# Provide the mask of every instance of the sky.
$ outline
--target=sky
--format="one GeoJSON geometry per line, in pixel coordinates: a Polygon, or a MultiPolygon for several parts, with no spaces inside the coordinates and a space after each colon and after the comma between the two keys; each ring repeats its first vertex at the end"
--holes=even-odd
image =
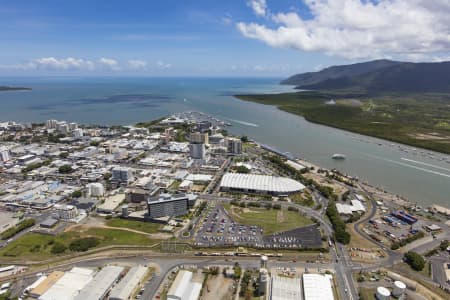
{"type": "Polygon", "coordinates": [[[131,1],[107,0],[0,0],[0,76],[81,75],[200,76],[253,76],[276,77],[317,70],[333,65],[345,64],[383,58],[408,61],[422,61],[433,62],[450,60],[450,0],[208,0],[135,0],[131,1]]]}

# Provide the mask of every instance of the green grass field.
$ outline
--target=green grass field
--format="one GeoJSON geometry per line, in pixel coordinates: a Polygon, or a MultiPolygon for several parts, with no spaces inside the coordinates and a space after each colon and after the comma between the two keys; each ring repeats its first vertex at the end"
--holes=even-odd
{"type": "Polygon", "coordinates": [[[306,226],[313,223],[310,219],[296,212],[284,210],[278,210],[272,209],[268,210],[264,208],[256,208],[252,207],[248,209],[250,211],[245,211],[241,207],[229,206],[225,207],[236,222],[246,225],[256,225],[261,227],[264,231],[264,235],[269,235],[278,232],[286,231],[292,229],[306,226]]]}
{"type": "Polygon", "coordinates": [[[293,93],[262,95],[237,95],[238,99],[269,105],[276,105],[279,109],[302,116],[308,121],[380,138],[445,153],[450,153],[450,96],[446,94],[427,94],[371,96],[363,94],[350,94],[327,92],[299,92],[293,93]],[[336,105],[328,105],[324,103],[332,99],[336,99],[336,105]]]}
{"type": "Polygon", "coordinates": [[[376,290],[377,289],[367,288],[360,288],[359,290],[360,294],[360,298],[363,300],[376,300],[375,294],[376,290]]]}
{"type": "Polygon", "coordinates": [[[161,224],[147,222],[143,222],[130,220],[116,218],[105,221],[105,225],[112,227],[116,227],[125,228],[131,229],[148,233],[156,233],[162,228],[161,224]]]}
{"type": "MultiPolygon", "coordinates": [[[[157,240],[151,240],[146,236],[141,234],[125,231],[100,228],[92,228],[82,231],[72,231],[63,233],[57,236],[52,236],[33,233],[28,233],[19,238],[0,250],[0,258],[16,260],[20,258],[24,260],[43,260],[56,256],[50,252],[54,242],[59,242],[67,246],[74,240],[83,237],[96,237],[101,241],[97,247],[113,245],[152,245],[158,242],[157,240]]],[[[66,250],[65,254],[70,253],[70,250],[66,250]]]]}

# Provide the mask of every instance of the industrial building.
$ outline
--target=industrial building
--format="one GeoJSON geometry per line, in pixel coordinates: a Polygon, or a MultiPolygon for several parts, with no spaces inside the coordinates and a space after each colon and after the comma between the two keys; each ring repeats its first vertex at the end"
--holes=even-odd
{"type": "Polygon", "coordinates": [[[192,281],[193,273],[185,270],[181,270],[177,275],[169,290],[167,294],[167,300],[197,300],[199,297],[201,291],[202,285],[201,283],[195,282],[192,281]]]}
{"type": "Polygon", "coordinates": [[[362,213],[366,211],[366,209],[365,207],[360,200],[358,200],[354,199],[356,200],[351,200],[351,205],[349,204],[336,203],[336,208],[339,214],[342,215],[351,215],[355,212],[362,213]]]}
{"type": "Polygon", "coordinates": [[[303,299],[302,295],[301,282],[300,278],[295,278],[297,277],[292,278],[281,276],[274,275],[271,280],[270,293],[270,300],[299,300],[303,299]]]}
{"type": "Polygon", "coordinates": [[[100,270],[90,282],[81,289],[79,293],[73,300],[100,300],[104,299],[106,295],[123,271],[124,269],[123,267],[115,266],[106,266],[100,270]]]}
{"type": "Polygon", "coordinates": [[[331,275],[311,274],[303,274],[303,284],[304,300],[334,300],[331,282],[331,275]]]}
{"type": "Polygon", "coordinates": [[[235,191],[253,193],[258,193],[274,195],[283,195],[298,192],[306,187],[302,184],[289,178],[263,175],[231,173],[226,173],[222,178],[220,185],[220,189],[223,191],[235,191]]]}
{"type": "Polygon", "coordinates": [[[99,213],[111,214],[115,209],[117,209],[120,204],[125,201],[125,194],[120,193],[107,197],[102,204],[97,205],[97,207],[96,211],[99,213]]]}
{"type": "Polygon", "coordinates": [[[131,268],[122,280],[115,286],[113,288],[110,293],[109,300],[128,300],[132,296],[133,292],[136,288],[141,282],[144,278],[148,271],[147,267],[140,266],[136,266],[131,268]]]}
{"type": "Polygon", "coordinates": [[[173,217],[177,216],[184,215],[188,212],[188,209],[194,205],[197,198],[197,196],[193,194],[173,194],[175,195],[167,194],[162,194],[158,197],[150,197],[147,203],[148,205],[148,214],[150,218],[155,218],[166,217],[168,216],[173,217]]]}
{"type": "Polygon", "coordinates": [[[76,207],[72,205],[59,204],[55,204],[54,207],[54,212],[58,219],[65,221],[73,220],[77,218],[78,214],[78,211],[76,207]]]}
{"type": "Polygon", "coordinates": [[[64,274],[64,272],[58,271],[54,271],[51,273],[41,282],[38,285],[31,289],[29,293],[31,297],[35,298],[39,298],[53,286],[64,274]]]}
{"type": "Polygon", "coordinates": [[[93,275],[94,271],[90,269],[74,267],[60,278],[44,293],[37,299],[42,300],[71,300],[75,299],[76,295],[93,279],[93,275]]]}

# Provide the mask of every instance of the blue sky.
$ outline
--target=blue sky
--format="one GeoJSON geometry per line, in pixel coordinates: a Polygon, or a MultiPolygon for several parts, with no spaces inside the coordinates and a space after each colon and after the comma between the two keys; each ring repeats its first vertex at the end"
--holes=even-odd
{"type": "Polygon", "coordinates": [[[213,0],[115,1],[14,0],[8,1],[0,0],[0,75],[67,74],[119,74],[163,76],[234,76],[283,76],[295,73],[315,70],[325,66],[385,57],[397,59],[434,61],[447,59],[450,44],[448,19],[450,7],[445,0],[416,1],[396,0],[391,1],[327,0],[310,1],[290,0],[241,0],[219,1],[213,0]],[[418,21],[406,18],[398,19],[398,14],[406,8],[424,16],[418,21]],[[409,26],[425,27],[419,32],[408,31],[409,26]],[[424,37],[411,45],[411,39],[419,34],[424,37]],[[386,34],[386,28],[400,28],[386,34]],[[434,34],[437,28],[443,31],[441,35],[434,34]]]}

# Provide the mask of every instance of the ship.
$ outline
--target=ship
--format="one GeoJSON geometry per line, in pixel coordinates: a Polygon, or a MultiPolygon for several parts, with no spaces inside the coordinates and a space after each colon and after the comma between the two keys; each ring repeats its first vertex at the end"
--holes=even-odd
{"type": "Polygon", "coordinates": [[[332,157],[332,159],[341,160],[347,159],[345,158],[347,157],[343,154],[333,154],[332,157]]]}

